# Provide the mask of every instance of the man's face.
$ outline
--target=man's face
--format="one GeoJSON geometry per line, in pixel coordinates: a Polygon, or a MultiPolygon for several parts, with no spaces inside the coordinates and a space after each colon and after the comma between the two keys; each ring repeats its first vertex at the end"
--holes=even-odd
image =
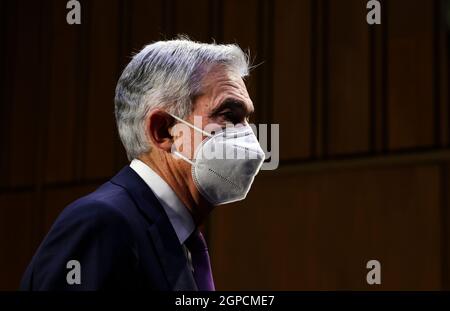
{"type": "MultiPolygon", "coordinates": [[[[215,66],[205,77],[202,82],[203,89],[203,93],[195,98],[193,105],[194,109],[185,121],[200,127],[207,132],[218,128],[224,128],[228,125],[247,124],[250,116],[254,110],[253,104],[250,98],[243,80],[239,74],[226,69],[222,66],[215,66]],[[201,124],[198,123],[201,119],[201,124]]],[[[187,149],[185,144],[182,153],[189,158],[193,158],[195,151],[201,140],[194,139],[194,135],[200,135],[189,128],[191,136],[190,140],[190,145],[187,149]]],[[[174,143],[180,145],[180,141],[174,143]]],[[[207,137],[203,136],[202,140],[207,137]]],[[[187,141],[183,141],[183,144],[187,141]]]]}

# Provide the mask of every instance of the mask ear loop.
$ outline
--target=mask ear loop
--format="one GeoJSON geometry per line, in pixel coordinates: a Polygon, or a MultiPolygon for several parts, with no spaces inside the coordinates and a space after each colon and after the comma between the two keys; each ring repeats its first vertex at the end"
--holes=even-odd
{"type": "Polygon", "coordinates": [[[193,166],[194,166],[194,162],[193,161],[189,159],[185,156],[179,152],[177,151],[173,151],[172,153],[176,156],[182,159],[187,162],[193,166]]]}
{"type": "Polygon", "coordinates": [[[200,132],[204,135],[210,137],[214,136],[213,135],[209,133],[208,133],[192,124],[174,115],[169,113],[172,117],[180,122],[181,122],[190,127],[200,132]]]}
{"type": "MultiPolygon", "coordinates": [[[[204,135],[208,137],[212,137],[213,135],[209,133],[208,133],[192,124],[170,113],[169,113],[173,118],[182,123],[200,132],[204,135]]],[[[194,166],[194,162],[176,150],[172,152],[174,155],[184,160],[193,166],[194,166]]]]}

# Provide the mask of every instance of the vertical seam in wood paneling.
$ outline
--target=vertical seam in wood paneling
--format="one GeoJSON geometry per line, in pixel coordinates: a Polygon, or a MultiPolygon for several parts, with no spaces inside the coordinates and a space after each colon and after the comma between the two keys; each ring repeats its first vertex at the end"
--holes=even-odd
{"type": "Polygon", "coordinates": [[[382,123],[382,152],[387,153],[389,144],[388,106],[388,78],[389,74],[388,69],[388,37],[389,29],[388,2],[383,0],[382,7],[382,19],[383,23],[382,30],[382,84],[381,89],[382,103],[381,107],[382,123]]]}
{"type": "MultiPolygon", "coordinates": [[[[0,152],[0,172],[2,172],[2,175],[0,175],[0,187],[5,186],[6,182],[4,173],[5,174],[9,166],[7,163],[7,156],[8,152],[4,151],[10,149],[5,144],[7,141],[7,129],[6,122],[8,119],[6,112],[7,106],[11,104],[7,101],[5,92],[7,88],[5,86],[6,80],[6,53],[5,48],[1,48],[0,51],[0,146],[2,146],[2,152],[0,152]]],[[[7,40],[8,16],[5,12],[7,11],[7,5],[11,2],[0,1],[0,42],[5,45],[7,45],[7,40]]]]}
{"type": "Polygon", "coordinates": [[[258,49],[261,53],[263,62],[260,75],[258,77],[258,92],[257,99],[259,107],[257,114],[258,114],[258,121],[264,123],[271,123],[273,119],[272,107],[273,103],[273,78],[272,80],[273,72],[272,68],[273,60],[273,28],[274,30],[273,21],[273,13],[274,9],[273,0],[265,0],[259,2],[258,15],[258,24],[260,30],[258,38],[258,49]]]}
{"type": "Polygon", "coordinates": [[[317,91],[318,93],[317,84],[318,80],[317,73],[317,49],[317,42],[318,4],[317,0],[310,0],[310,48],[311,59],[310,64],[310,90],[311,94],[310,107],[310,115],[311,119],[310,128],[310,149],[311,158],[317,158],[317,111],[318,100],[317,91]]]}
{"type": "Polygon", "coordinates": [[[449,102],[450,98],[449,88],[450,61],[449,55],[450,51],[449,46],[450,25],[447,25],[447,19],[444,12],[447,12],[447,3],[450,7],[450,0],[440,0],[441,7],[441,11],[443,15],[441,18],[440,41],[440,59],[441,63],[440,90],[441,94],[440,98],[441,104],[441,119],[442,137],[441,139],[443,147],[448,147],[450,143],[450,120],[449,116],[450,110],[450,106],[449,102]]]}
{"type": "Polygon", "coordinates": [[[39,26],[39,43],[40,77],[39,100],[37,104],[38,123],[37,144],[35,174],[34,178],[35,198],[36,205],[33,210],[32,221],[33,225],[32,234],[32,244],[37,246],[41,239],[45,234],[45,230],[44,226],[45,220],[45,194],[44,189],[46,166],[47,162],[45,156],[48,145],[48,123],[49,109],[48,104],[50,96],[50,82],[52,73],[50,63],[52,59],[53,37],[52,25],[53,17],[53,2],[46,2],[39,7],[41,8],[39,26]],[[47,35],[47,41],[43,40],[47,35]]]}
{"type": "Polygon", "coordinates": [[[369,63],[368,67],[369,91],[369,108],[368,110],[370,123],[369,130],[369,153],[376,154],[376,135],[377,113],[376,105],[377,101],[376,86],[377,86],[376,79],[376,43],[375,30],[374,26],[368,25],[369,40],[368,41],[369,46],[368,49],[368,54],[369,63]]]}
{"type": "Polygon", "coordinates": [[[174,31],[175,27],[175,20],[174,16],[175,12],[175,1],[173,0],[163,0],[162,3],[162,17],[163,15],[162,22],[163,26],[164,38],[162,39],[172,39],[175,35],[174,31]]]}
{"type": "Polygon", "coordinates": [[[322,46],[323,50],[322,57],[322,79],[323,83],[322,92],[322,135],[321,139],[323,155],[324,158],[328,158],[329,154],[329,111],[329,56],[329,20],[330,16],[329,11],[330,7],[329,0],[323,0],[322,13],[323,14],[322,21],[323,25],[322,30],[322,39],[323,41],[322,46]]]}
{"type": "Polygon", "coordinates": [[[127,64],[129,59],[128,59],[131,54],[131,44],[130,42],[132,37],[131,26],[131,14],[129,13],[133,11],[133,5],[134,1],[126,0],[119,0],[119,12],[117,17],[118,19],[118,44],[119,54],[117,66],[118,66],[117,75],[117,79],[119,78],[123,70],[127,64]]]}
{"type": "Polygon", "coordinates": [[[3,37],[9,40],[9,46],[6,48],[5,46],[1,48],[2,52],[2,66],[4,67],[1,72],[2,76],[1,83],[2,100],[1,117],[2,124],[0,126],[3,129],[1,134],[2,138],[3,148],[2,155],[0,160],[4,166],[0,167],[2,170],[2,179],[0,181],[4,181],[6,186],[11,186],[11,162],[11,126],[13,99],[11,93],[13,89],[13,83],[16,73],[14,69],[15,62],[9,62],[5,59],[9,56],[12,57],[16,55],[17,45],[17,36],[12,34],[13,29],[17,26],[17,19],[18,5],[17,1],[2,1],[3,8],[2,11],[2,31],[3,37]]]}
{"type": "Polygon", "coordinates": [[[77,67],[76,78],[78,94],[76,102],[76,117],[74,139],[76,153],[77,155],[74,167],[75,172],[74,173],[75,179],[79,181],[85,179],[86,156],[88,151],[86,147],[87,137],[87,128],[88,106],[90,83],[89,67],[90,59],[90,49],[91,18],[93,7],[91,3],[87,1],[82,3],[82,20],[81,25],[76,25],[71,27],[79,27],[78,32],[78,43],[79,51],[77,59],[77,67]]]}
{"type": "Polygon", "coordinates": [[[432,76],[433,83],[432,100],[434,107],[434,117],[433,115],[434,123],[434,146],[438,148],[441,144],[441,118],[440,85],[441,66],[440,59],[440,29],[442,21],[440,12],[441,6],[440,4],[441,0],[433,0],[433,37],[432,42],[433,48],[432,76]]]}
{"type": "Polygon", "coordinates": [[[214,41],[219,43],[223,41],[223,0],[211,0],[208,2],[209,8],[209,38],[210,40],[214,39],[214,41]]]}
{"type": "Polygon", "coordinates": [[[317,0],[316,12],[316,30],[315,36],[317,37],[316,42],[316,52],[315,61],[316,65],[315,78],[315,95],[316,99],[315,112],[315,134],[314,138],[315,142],[315,158],[319,159],[323,158],[323,133],[324,127],[322,123],[324,122],[323,118],[324,114],[323,110],[324,80],[323,74],[325,70],[323,61],[325,56],[324,55],[325,51],[324,46],[324,17],[324,0],[317,0]]]}
{"type": "MultiPolygon", "coordinates": [[[[449,58],[450,50],[450,17],[447,16],[448,21],[445,21],[446,27],[445,44],[444,42],[445,46],[444,48],[446,52],[445,54],[447,67],[446,70],[446,78],[447,82],[446,89],[446,98],[447,102],[445,103],[447,108],[447,130],[446,128],[447,134],[447,145],[445,146],[450,146],[450,56],[449,58]]],[[[443,4],[446,6],[446,10],[450,10],[450,0],[444,0],[447,2],[443,4]]],[[[447,14],[449,14],[448,11],[447,14]]]]}
{"type": "Polygon", "coordinates": [[[448,186],[448,165],[445,161],[440,167],[440,189],[441,207],[440,220],[441,228],[440,232],[441,246],[441,290],[450,290],[449,260],[449,240],[448,236],[449,232],[449,215],[448,186]]]}

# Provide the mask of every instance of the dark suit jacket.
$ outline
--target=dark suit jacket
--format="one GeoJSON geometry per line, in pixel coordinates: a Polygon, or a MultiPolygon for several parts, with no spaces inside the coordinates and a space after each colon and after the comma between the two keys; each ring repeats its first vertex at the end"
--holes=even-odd
{"type": "Polygon", "coordinates": [[[76,201],[65,208],[55,222],[34,256],[23,277],[21,284],[21,290],[111,290],[115,289],[136,290],[198,290],[187,262],[185,253],[167,216],[159,202],[149,187],[128,165],[108,182],[104,184],[94,192],[76,201]],[[69,285],[65,278],[70,270],[66,266],[69,260],[78,260],[81,268],[81,284],[69,285]]]}

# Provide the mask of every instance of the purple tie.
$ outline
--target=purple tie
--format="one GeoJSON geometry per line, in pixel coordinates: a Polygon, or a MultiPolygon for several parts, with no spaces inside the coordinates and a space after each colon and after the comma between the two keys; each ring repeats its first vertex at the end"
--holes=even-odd
{"type": "Polygon", "coordinates": [[[189,251],[191,255],[193,269],[194,269],[193,273],[198,289],[202,291],[214,291],[215,289],[214,284],[208,251],[207,245],[205,240],[201,232],[197,228],[186,241],[185,244],[189,251]]]}

